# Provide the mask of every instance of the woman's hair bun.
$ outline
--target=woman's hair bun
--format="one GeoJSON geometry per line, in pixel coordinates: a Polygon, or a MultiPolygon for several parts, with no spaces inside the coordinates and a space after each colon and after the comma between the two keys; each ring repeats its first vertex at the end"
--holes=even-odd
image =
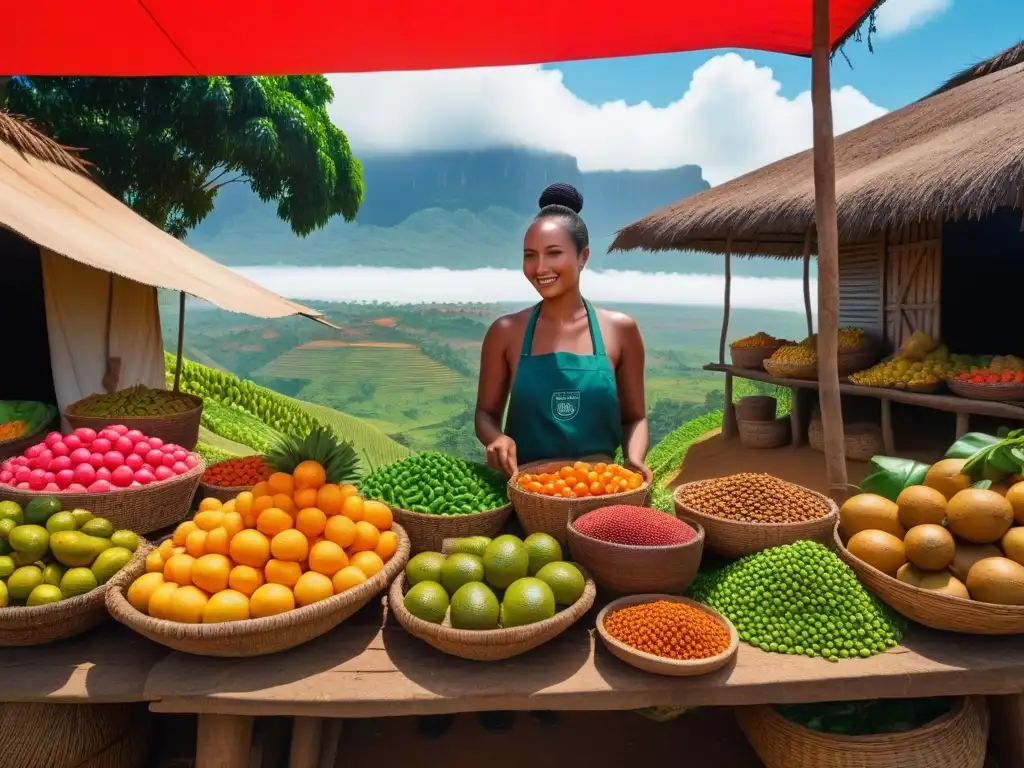
{"type": "Polygon", "coordinates": [[[548,206],[555,205],[566,207],[578,214],[582,211],[583,203],[583,197],[575,187],[566,183],[558,182],[550,185],[541,193],[538,206],[542,209],[548,206]]]}

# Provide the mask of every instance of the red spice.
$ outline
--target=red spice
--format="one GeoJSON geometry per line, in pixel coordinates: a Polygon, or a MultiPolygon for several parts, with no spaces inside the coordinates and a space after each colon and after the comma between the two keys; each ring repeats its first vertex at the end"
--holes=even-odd
{"type": "Polygon", "coordinates": [[[597,509],[580,516],[573,524],[576,530],[585,535],[602,541],[637,546],[669,546],[688,543],[697,535],[693,528],[685,522],[656,509],[627,505],[614,505],[597,509]]]}
{"type": "Polygon", "coordinates": [[[261,456],[256,455],[225,460],[209,467],[202,476],[202,482],[211,485],[226,487],[253,486],[268,479],[272,471],[261,456]]]}

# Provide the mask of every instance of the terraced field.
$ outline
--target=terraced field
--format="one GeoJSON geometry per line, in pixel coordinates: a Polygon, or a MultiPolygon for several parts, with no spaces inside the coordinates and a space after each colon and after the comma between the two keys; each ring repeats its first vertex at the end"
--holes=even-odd
{"type": "Polygon", "coordinates": [[[393,440],[383,431],[361,419],[327,407],[299,400],[291,400],[318,419],[321,423],[334,429],[336,433],[353,442],[365,465],[364,469],[370,469],[396,461],[410,454],[410,450],[393,440]]]}

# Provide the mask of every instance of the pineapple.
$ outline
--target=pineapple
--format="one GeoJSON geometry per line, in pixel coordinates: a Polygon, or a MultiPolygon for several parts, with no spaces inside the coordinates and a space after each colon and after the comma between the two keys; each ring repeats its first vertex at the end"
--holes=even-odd
{"type": "Polygon", "coordinates": [[[267,462],[276,471],[291,474],[302,461],[313,461],[319,463],[325,470],[327,482],[336,484],[351,483],[357,479],[360,473],[360,460],[352,444],[347,441],[340,442],[332,432],[318,425],[301,441],[286,435],[269,449],[266,455],[267,462]]]}

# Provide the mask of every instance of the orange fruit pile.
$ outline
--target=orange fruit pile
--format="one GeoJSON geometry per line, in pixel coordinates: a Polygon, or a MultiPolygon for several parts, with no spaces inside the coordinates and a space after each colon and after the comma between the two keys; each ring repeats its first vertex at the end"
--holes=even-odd
{"type": "Polygon", "coordinates": [[[643,475],[616,464],[596,463],[592,464],[580,461],[560,468],[556,471],[536,474],[521,473],[515,481],[521,490],[542,495],[570,498],[577,498],[610,495],[640,488],[644,481],[643,475]]]}
{"type": "Polygon", "coordinates": [[[130,585],[126,599],[138,610],[156,618],[188,623],[215,623],[276,615],[341,593],[373,577],[396,552],[399,540],[392,528],[392,513],[385,503],[364,500],[353,485],[326,484],[324,468],[315,461],[300,462],[292,474],[278,472],[224,504],[213,498],[203,499],[193,518],[180,524],[172,536],[146,557],[146,572],[130,585]]]}

